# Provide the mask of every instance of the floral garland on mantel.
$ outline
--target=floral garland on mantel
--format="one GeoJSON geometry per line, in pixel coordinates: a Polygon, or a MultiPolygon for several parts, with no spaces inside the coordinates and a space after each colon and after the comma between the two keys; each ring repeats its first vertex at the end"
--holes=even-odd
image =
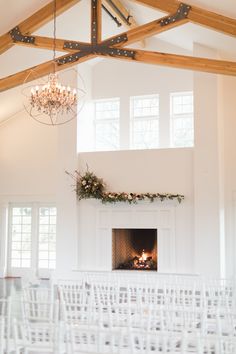
{"type": "Polygon", "coordinates": [[[75,190],[79,200],[93,198],[100,200],[103,203],[108,203],[127,202],[130,204],[134,204],[139,201],[146,200],[153,202],[154,200],[158,200],[162,201],[167,200],[176,200],[180,203],[184,199],[184,195],[177,194],[161,193],[129,193],[121,192],[117,193],[113,192],[107,192],[105,189],[105,184],[102,179],[97,177],[94,173],[87,170],[84,174],[80,174],[77,170],[72,174],[67,171],[65,173],[72,177],[75,181],[75,190]]]}

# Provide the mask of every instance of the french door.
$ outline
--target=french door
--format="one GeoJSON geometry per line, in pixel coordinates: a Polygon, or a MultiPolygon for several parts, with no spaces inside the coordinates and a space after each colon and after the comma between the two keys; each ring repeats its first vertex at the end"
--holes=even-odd
{"type": "Polygon", "coordinates": [[[57,213],[55,205],[45,205],[37,203],[31,203],[29,204],[10,204],[9,209],[8,258],[7,276],[11,276],[30,277],[34,276],[45,277],[49,277],[51,272],[56,266],[56,215],[57,213]]]}

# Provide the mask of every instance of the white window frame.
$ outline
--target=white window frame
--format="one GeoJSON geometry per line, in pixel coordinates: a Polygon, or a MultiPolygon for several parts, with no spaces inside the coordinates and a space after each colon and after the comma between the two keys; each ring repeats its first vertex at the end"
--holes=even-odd
{"type": "Polygon", "coordinates": [[[171,92],[170,95],[170,145],[173,149],[174,148],[194,147],[194,102],[193,105],[193,112],[191,113],[179,113],[179,118],[188,118],[191,116],[193,120],[193,140],[192,145],[187,145],[179,146],[175,145],[174,140],[174,128],[173,123],[174,119],[178,117],[178,114],[175,113],[174,115],[173,110],[173,97],[180,96],[182,97],[191,95],[193,98],[194,101],[194,95],[193,91],[182,91],[180,92],[171,92]]]}
{"type": "Polygon", "coordinates": [[[116,151],[120,150],[120,100],[121,102],[120,97],[111,97],[113,98],[109,98],[97,99],[93,101],[94,107],[94,151],[116,151]],[[113,123],[117,122],[118,124],[118,146],[117,148],[113,148],[101,150],[101,149],[97,147],[97,141],[96,136],[97,136],[96,132],[96,128],[97,124],[102,123],[113,123]],[[100,119],[96,117],[97,113],[96,106],[97,103],[102,103],[111,102],[114,101],[118,101],[119,105],[119,114],[118,118],[104,118],[100,119]]]}
{"type": "Polygon", "coordinates": [[[50,277],[51,272],[56,269],[40,268],[38,267],[39,251],[39,208],[44,207],[53,207],[57,208],[55,203],[43,202],[11,202],[8,206],[8,236],[7,259],[7,276],[20,277],[26,277],[38,276],[44,278],[50,277]],[[27,268],[23,267],[12,267],[11,263],[12,227],[12,211],[14,207],[25,208],[32,208],[31,218],[32,216],[31,225],[31,267],[27,268]]]}
{"type": "Polygon", "coordinates": [[[130,96],[130,126],[131,124],[130,131],[130,150],[135,150],[140,149],[140,150],[144,149],[146,150],[159,148],[160,142],[160,95],[157,93],[153,94],[148,94],[142,95],[130,96]],[[135,147],[134,144],[134,122],[136,121],[157,121],[158,123],[158,142],[156,147],[150,147],[143,148],[135,147]],[[134,116],[133,111],[134,111],[133,106],[133,100],[138,99],[153,98],[151,97],[159,99],[158,100],[158,115],[142,116],[134,116]]]}

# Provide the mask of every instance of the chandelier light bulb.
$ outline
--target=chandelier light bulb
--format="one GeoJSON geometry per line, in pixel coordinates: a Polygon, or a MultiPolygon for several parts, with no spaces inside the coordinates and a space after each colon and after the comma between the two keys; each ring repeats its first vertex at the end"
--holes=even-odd
{"type": "Polygon", "coordinates": [[[38,112],[46,114],[50,116],[50,117],[59,114],[69,113],[77,104],[77,93],[75,89],[73,89],[73,94],[69,85],[67,88],[59,83],[58,80],[57,74],[54,73],[49,75],[49,79],[47,84],[40,87],[36,86],[37,87],[31,89],[31,94],[30,103],[32,107],[37,109],[38,112]]]}

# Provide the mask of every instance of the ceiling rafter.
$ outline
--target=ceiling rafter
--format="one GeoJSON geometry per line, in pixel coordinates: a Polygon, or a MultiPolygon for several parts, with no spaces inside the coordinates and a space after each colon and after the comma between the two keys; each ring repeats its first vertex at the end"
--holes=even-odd
{"type": "MultiPolygon", "coordinates": [[[[50,61],[43,63],[11,75],[6,77],[7,78],[0,79],[0,92],[2,92],[15,87],[22,85],[23,83],[27,83],[48,75],[53,72],[55,65],[54,61],[50,59],[50,61]]],[[[77,63],[73,62],[68,62],[68,63],[64,65],[60,65],[56,66],[56,71],[64,70],[75,65],[77,63]]],[[[89,60],[95,57],[95,55],[91,54],[87,54],[80,58],[79,62],[81,63],[89,60]]],[[[64,58],[64,56],[58,58],[58,61],[60,58],[64,58]]]]}
{"type": "MultiPolygon", "coordinates": [[[[175,0],[133,0],[144,3],[155,5],[166,4],[166,8],[173,10],[168,16],[135,28],[115,36],[109,38],[104,41],[101,40],[101,22],[102,18],[101,14],[102,4],[102,0],[90,0],[92,8],[91,15],[91,42],[87,43],[58,39],[56,41],[56,46],[57,50],[62,50],[69,53],[56,59],[56,62],[50,61],[9,76],[5,78],[0,79],[0,92],[30,81],[36,79],[28,74],[33,70],[37,72],[37,77],[41,77],[50,74],[54,65],[56,71],[65,69],[71,66],[88,60],[97,56],[110,57],[157,65],[162,65],[170,67],[221,74],[236,76],[236,62],[216,60],[204,58],[147,51],[129,48],[126,46],[163,31],[168,30],[176,26],[187,22],[192,11],[192,7],[187,4],[181,3],[175,0]]],[[[28,33],[21,32],[19,28],[16,39],[17,43],[23,41],[25,45],[32,45],[49,49],[52,47],[52,38],[36,36],[28,36],[28,33]]],[[[221,23],[223,23],[222,16],[216,14],[211,19],[215,18],[219,22],[219,16],[221,19],[221,23]]],[[[231,21],[236,21],[229,18],[228,25],[232,25],[231,21]]],[[[202,10],[206,17],[205,10],[202,10]]]]}
{"type": "MultiPolygon", "coordinates": [[[[143,50],[139,50],[130,48],[126,48],[127,50],[135,52],[134,61],[149,64],[158,65],[183,69],[205,72],[219,74],[236,76],[236,62],[203,58],[197,57],[180,55],[165,53],[143,50]]],[[[132,60],[132,58],[123,56],[118,59],[132,60]]],[[[97,54],[100,56],[105,56],[110,57],[106,54],[97,54]]]]}
{"type": "Polygon", "coordinates": [[[115,16],[120,23],[122,25],[126,27],[127,28],[131,28],[137,26],[137,24],[133,16],[131,16],[129,12],[125,7],[120,0],[103,0],[103,4],[113,16],[115,16]]]}
{"type": "MultiPolygon", "coordinates": [[[[126,36],[127,40],[125,44],[126,46],[160,33],[164,32],[188,22],[187,18],[183,18],[176,21],[172,22],[167,26],[162,26],[161,23],[166,19],[166,15],[165,17],[155,20],[143,25],[141,25],[128,31],[122,33],[109,38],[109,39],[103,41],[103,44],[105,44],[114,40],[114,45],[119,45],[121,43],[115,44],[116,40],[120,37],[126,36]]],[[[53,38],[40,36],[34,36],[34,42],[20,41],[15,41],[15,45],[27,46],[35,48],[45,49],[52,50],[53,46],[53,38]]],[[[73,41],[62,39],[56,38],[56,50],[59,51],[74,52],[82,46],[90,46],[90,44],[85,42],[73,41]],[[75,49],[69,48],[71,43],[75,48],[75,49]],[[78,47],[76,48],[76,44],[78,47]]]]}
{"type": "MultiPolygon", "coordinates": [[[[17,45],[24,46],[41,49],[52,50],[54,43],[54,39],[49,37],[39,36],[34,36],[34,42],[28,42],[18,41],[14,42],[16,46],[17,45]]],[[[65,43],[76,43],[79,45],[87,46],[91,45],[85,42],[71,41],[70,41],[63,39],[56,38],[55,43],[55,47],[56,51],[64,52],[75,52],[75,50],[68,47],[65,47],[65,43]]]]}
{"type": "MultiPolygon", "coordinates": [[[[236,36],[236,19],[230,18],[199,7],[193,6],[191,4],[191,9],[187,17],[189,21],[194,23],[217,31],[232,36],[236,36]]],[[[173,13],[178,9],[180,2],[176,0],[131,0],[137,3],[150,7],[154,9],[169,13],[173,13]]]]}
{"type": "MultiPolygon", "coordinates": [[[[23,21],[15,27],[18,27],[23,34],[28,35],[32,33],[53,19],[53,13],[54,5],[53,1],[48,4],[23,21]]],[[[56,5],[56,14],[57,16],[64,12],[71,7],[78,3],[81,0],[57,0],[56,5]]],[[[11,48],[14,44],[11,37],[10,32],[0,36],[0,55],[6,51],[11,48]]]]}
{"type": "MultiPolygon", "coordinates": [[[[135,19],[133,15],[131,15],[129,11],[123,4],[120,0],[103,0],[103,4],[105,7],[118,22],[119,23],[128,29],[132,29],[138,27],[138,24],[135,19]]],[[[141,44],[144,48],[145,44],[145,41],[141,39],[141,44]]]]}

